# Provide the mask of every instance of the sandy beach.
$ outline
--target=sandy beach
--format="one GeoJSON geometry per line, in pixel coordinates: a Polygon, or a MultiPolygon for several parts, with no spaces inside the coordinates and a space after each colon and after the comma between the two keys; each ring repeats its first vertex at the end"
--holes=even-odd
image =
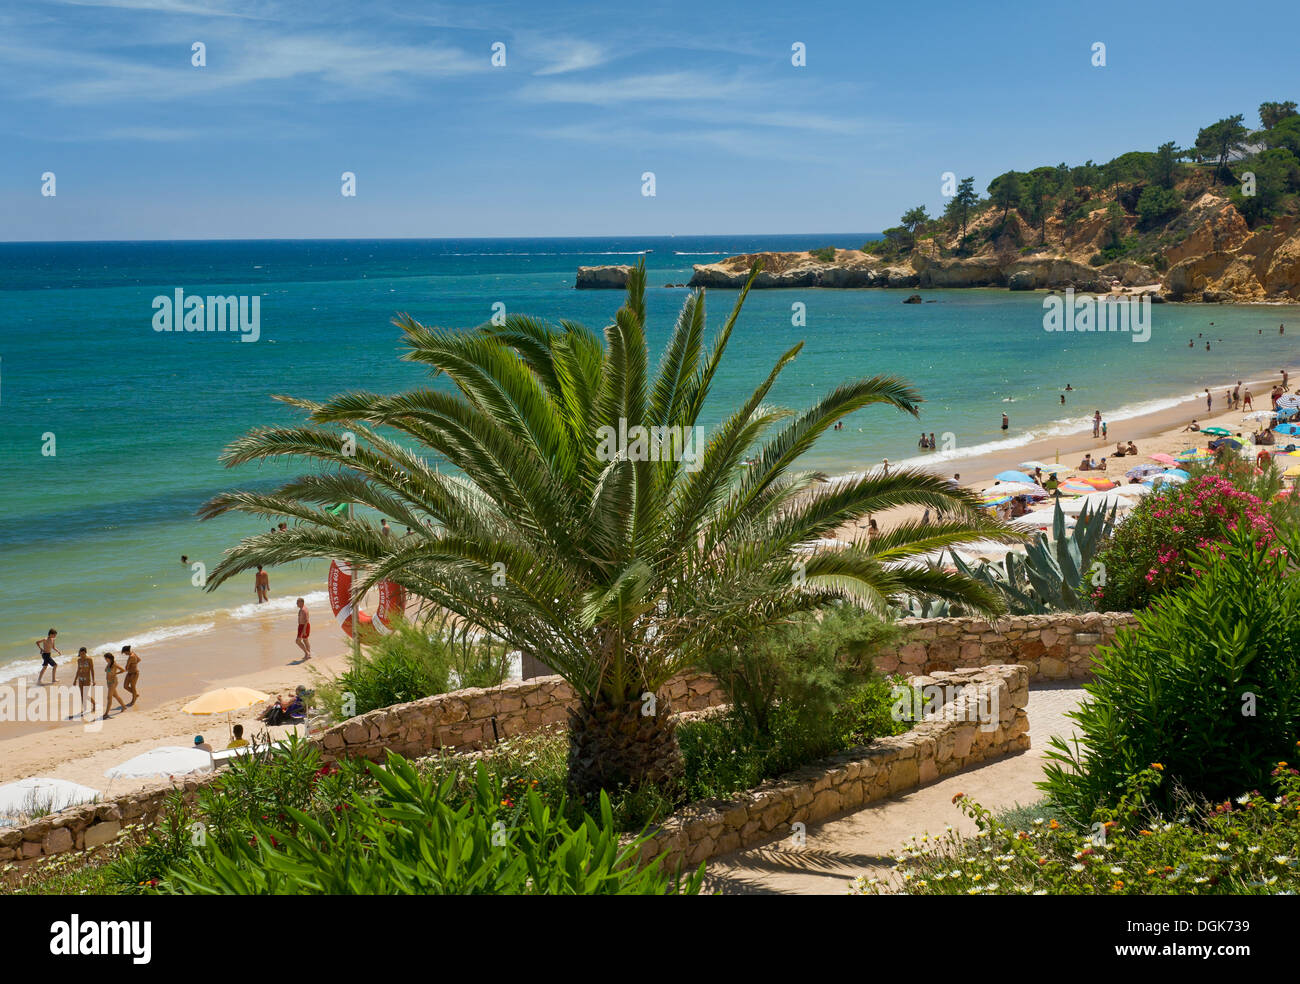
{"type": "MultiPolygon", "coordinates": [[[[313,660],[304,664],[294,643],[294,615],[281,604],[251,619],[220,619],[209,631],[142,647],[141,702],[124,713],[115,711],[107,722],[6,722],[0,725],[0,783],[37,775],[68,779],[102,790],[106,795],[152,784],[158,779],[106,780],[104,770],[144,751],[162,745],[191,745],[195,734],[203,734],[217,750],[226,746],[226,720],[185,715],[180,708],[199,694],[221,686],[244,685],[271,694],[286,694],[299,684],[311,686],[318,674],[333,675],[345,668],[349,652],[347,637],[333,625],[327,605],[320,603],[313,608],[313,660]]],[[[1135,441],[1139,455],[1108,460],[1104,474],[1119,482],[1127,469],[1150,460],[1151,453],[1175,453],[1204,443],[1205,438],[1182,430],[1195,417],[1202,426],[1221,426],[1248,439],[1253,428],[1242,423],[1243,411],[1216,411],[1206,416],[1203,397],[1154,414],[1115,424],[1104,441],[1086,433],[1020,447],[980,457],[922,464],[944,477],[960,473],[963,485],[977,489],[991,485],[995,474],[1030,459],[1076,466],[1084,454],[1109,455],[1118,440],[1135,441]]],[[[1249,381],[1256,409],[1269,409],[1269,391],[1277,376],[1249,381]]],[[[916,511],[894,510],[876,517],[883,529],[916,515],[916,511]]],[[[59,684],[71,684],[75,661],[66,658],[60,663],[59,684]]],[[[233,718],[251,734],[256,731],[255,708],[233,718]]],[[[1212,386],[1216,407],[1223,407],[1224,383],[1212,386]]],[[[36,688],[34,674],[23,683],[29,693],[36,688]]],[[[66,639],[65,652],[74,642],[66,639]]]]}

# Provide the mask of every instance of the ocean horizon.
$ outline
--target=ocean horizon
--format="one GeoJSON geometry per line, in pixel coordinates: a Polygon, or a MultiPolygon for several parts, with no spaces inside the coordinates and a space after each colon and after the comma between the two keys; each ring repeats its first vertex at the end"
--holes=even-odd
{"type": "MultiPolygon", "coordinates": [[[[828,235],[425,239],[197,240],[0,244],[0,404],[6,425],[0,435],[0,547],[6,557],[0,577],[0,680],[36,669],[34,642],[54,625],[63,651],[185,637],[219,619],[257,616],[250,576],[208,593],[195,586],[182,554],[211,568],[239,537],[268,527],[243,516],[199,523],[195,510],[213,494],[235,487],[269,488],[297,473],[288,463],[227,470],[219,460],[224,447],[252,427],[298,420],[297,413],[269,398],[276,393],[319,399],[355,388],[389,392],[426,383],[426,371],[400,359],[398,312],[441,327],[471,328],[503,310],[604,328],[623,299],[621,291],[573,289],[577,266],[645,260],[650,343],[656,361],[687,292],[692,264],[746,252],[860,246],[871,233],[828,235]],[[238,333],[155,331],[158,300],[176,293],[259,298],[258,340],[250,345],[238,333]]],[[[781,353],[802,339],[806,346],[775,388],[771,401],[801,409],[847,378],[891,373],[909,380],[925,398],[919,421],[883,408],[860,411],[818,443],[806,463],[837,475],[889,461],[935,466],[1087,430],[1093,410],[1100,408],[1117,440],[1125,421],[1175,405],[1209,385],[1218,407],[1225,387],[1289,365],[1278,322],[1294,320],[1295,307],[1163,304],[1153,307],[1151,340],[1141,344],[1119,333],[1054,333],[1043,331],[1043,294],[991,290],[783,290],[751,292],[704,416],[710,428],[762,380],[781,353]],[[950,436],[948,451],[917,454],[920,431],[950,436]],[[912,292],[933,303],[902,305],[912,292]]],[[[323,598],[324,565],[304,564],[271,572],[273,590],[323,598]]],[[[730,313],[736,290],[709,290],[710,332],[730,313]]]]}

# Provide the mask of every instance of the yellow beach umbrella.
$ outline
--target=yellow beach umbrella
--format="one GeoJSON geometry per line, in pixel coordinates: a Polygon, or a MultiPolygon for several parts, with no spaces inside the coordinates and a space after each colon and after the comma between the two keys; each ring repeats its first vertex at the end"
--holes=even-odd
{"type": "Polygon", "coordinates": [[[1292,478],[1296,477],[1300,477],[1300,463],[1289,467],[1283,472],[1283,476],[1292,478]]]}
{"type": "Polygon", "coordinates": [[[243,687],[231,687],[215,690],[204,694],[187,704],[181,709],[187,714],[204,716],[225,713],[228,717],[228,728],[230,723],[229,717],[234,712],[269,701],[271,696],[255,689],[243,687]]]}

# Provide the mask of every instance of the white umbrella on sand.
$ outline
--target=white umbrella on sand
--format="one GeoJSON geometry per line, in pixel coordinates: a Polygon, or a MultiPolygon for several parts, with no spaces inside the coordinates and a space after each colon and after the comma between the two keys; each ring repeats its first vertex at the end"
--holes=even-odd
{"type": "Polygon", "coordinates": [[[94,802],[101,796],[100,791],[66,780],[55,778],[33,777],[0,786],[0,823],[7,819],[19,819],[62,810],[75,805],[94,802]]]}
{"type": "Polygon", "coordinates": [[[1280,409],[1287,409],[1300,407],[1300,394],[1292,393],[1286,393],[1278,399],[1277,406],[1280,409]]]}
{"type": "Polygon", "coordinates": [[[1100,510],[1108,510],[1113,506],[1117,506],[1120,510],[1131,508],[1134,504],[1127,496],[1117,495],[1118,489],[1100,492],[1062,502],[1062,511],[1067,514],[1079,514],[1086,507],[1094,513],[1100,510]]]}
{"type": "Polygon", "coordinates": [[[211,770],[213,766],[211,753],[195,747],[165,746],[146,752],[107,770],[104,776],[112,778],[137,778],[182,775],[211,770]]]}
{"type": "Polygon", "coordinates": [[[990,486],[983,491],[987,493],[1002,493],[1013,496],[1026,495],[1045,496],[1047,491],[1037,484],[1028,484],[1020,482],[1002,482],[990,486]]]}
{"type": "Polygon", "coordinates": [[[1105,494],[1121,496],[1132,498],[1137,498],[1149,494],[1153,491],[1151,487],[1143,484],[1126,484],[1109,491],[1105,494]]]}

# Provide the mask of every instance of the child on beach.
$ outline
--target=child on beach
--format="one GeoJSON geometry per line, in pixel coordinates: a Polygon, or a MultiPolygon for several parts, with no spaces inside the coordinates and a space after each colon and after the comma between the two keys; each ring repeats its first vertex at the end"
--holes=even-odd
{"type": "Polygon", "coordinates": [[[38,677],[38,684],[42,683],[44,674],[48,667],[51,671],[51,683],[57,683],[57,663],[53,658],[52,652],[62,656],[61,652],[57,648],[54,643],[58,633],[54,628],[50,628],[45,639],[36,641],[36,645],[42,658],[42,665],[38,677]]]}
{"type": "MultiPolygon", "coordinates": [[[[298,609],[296,645],[301,649],[304,655],[304,661],[312,658],[309,639],[310,631],[309,613],[305,606],[304,598],[298,598],[296,604],[298,609]]],[[[355,626],[354,631],[358,630],[360,626],[355,626]]]]}

